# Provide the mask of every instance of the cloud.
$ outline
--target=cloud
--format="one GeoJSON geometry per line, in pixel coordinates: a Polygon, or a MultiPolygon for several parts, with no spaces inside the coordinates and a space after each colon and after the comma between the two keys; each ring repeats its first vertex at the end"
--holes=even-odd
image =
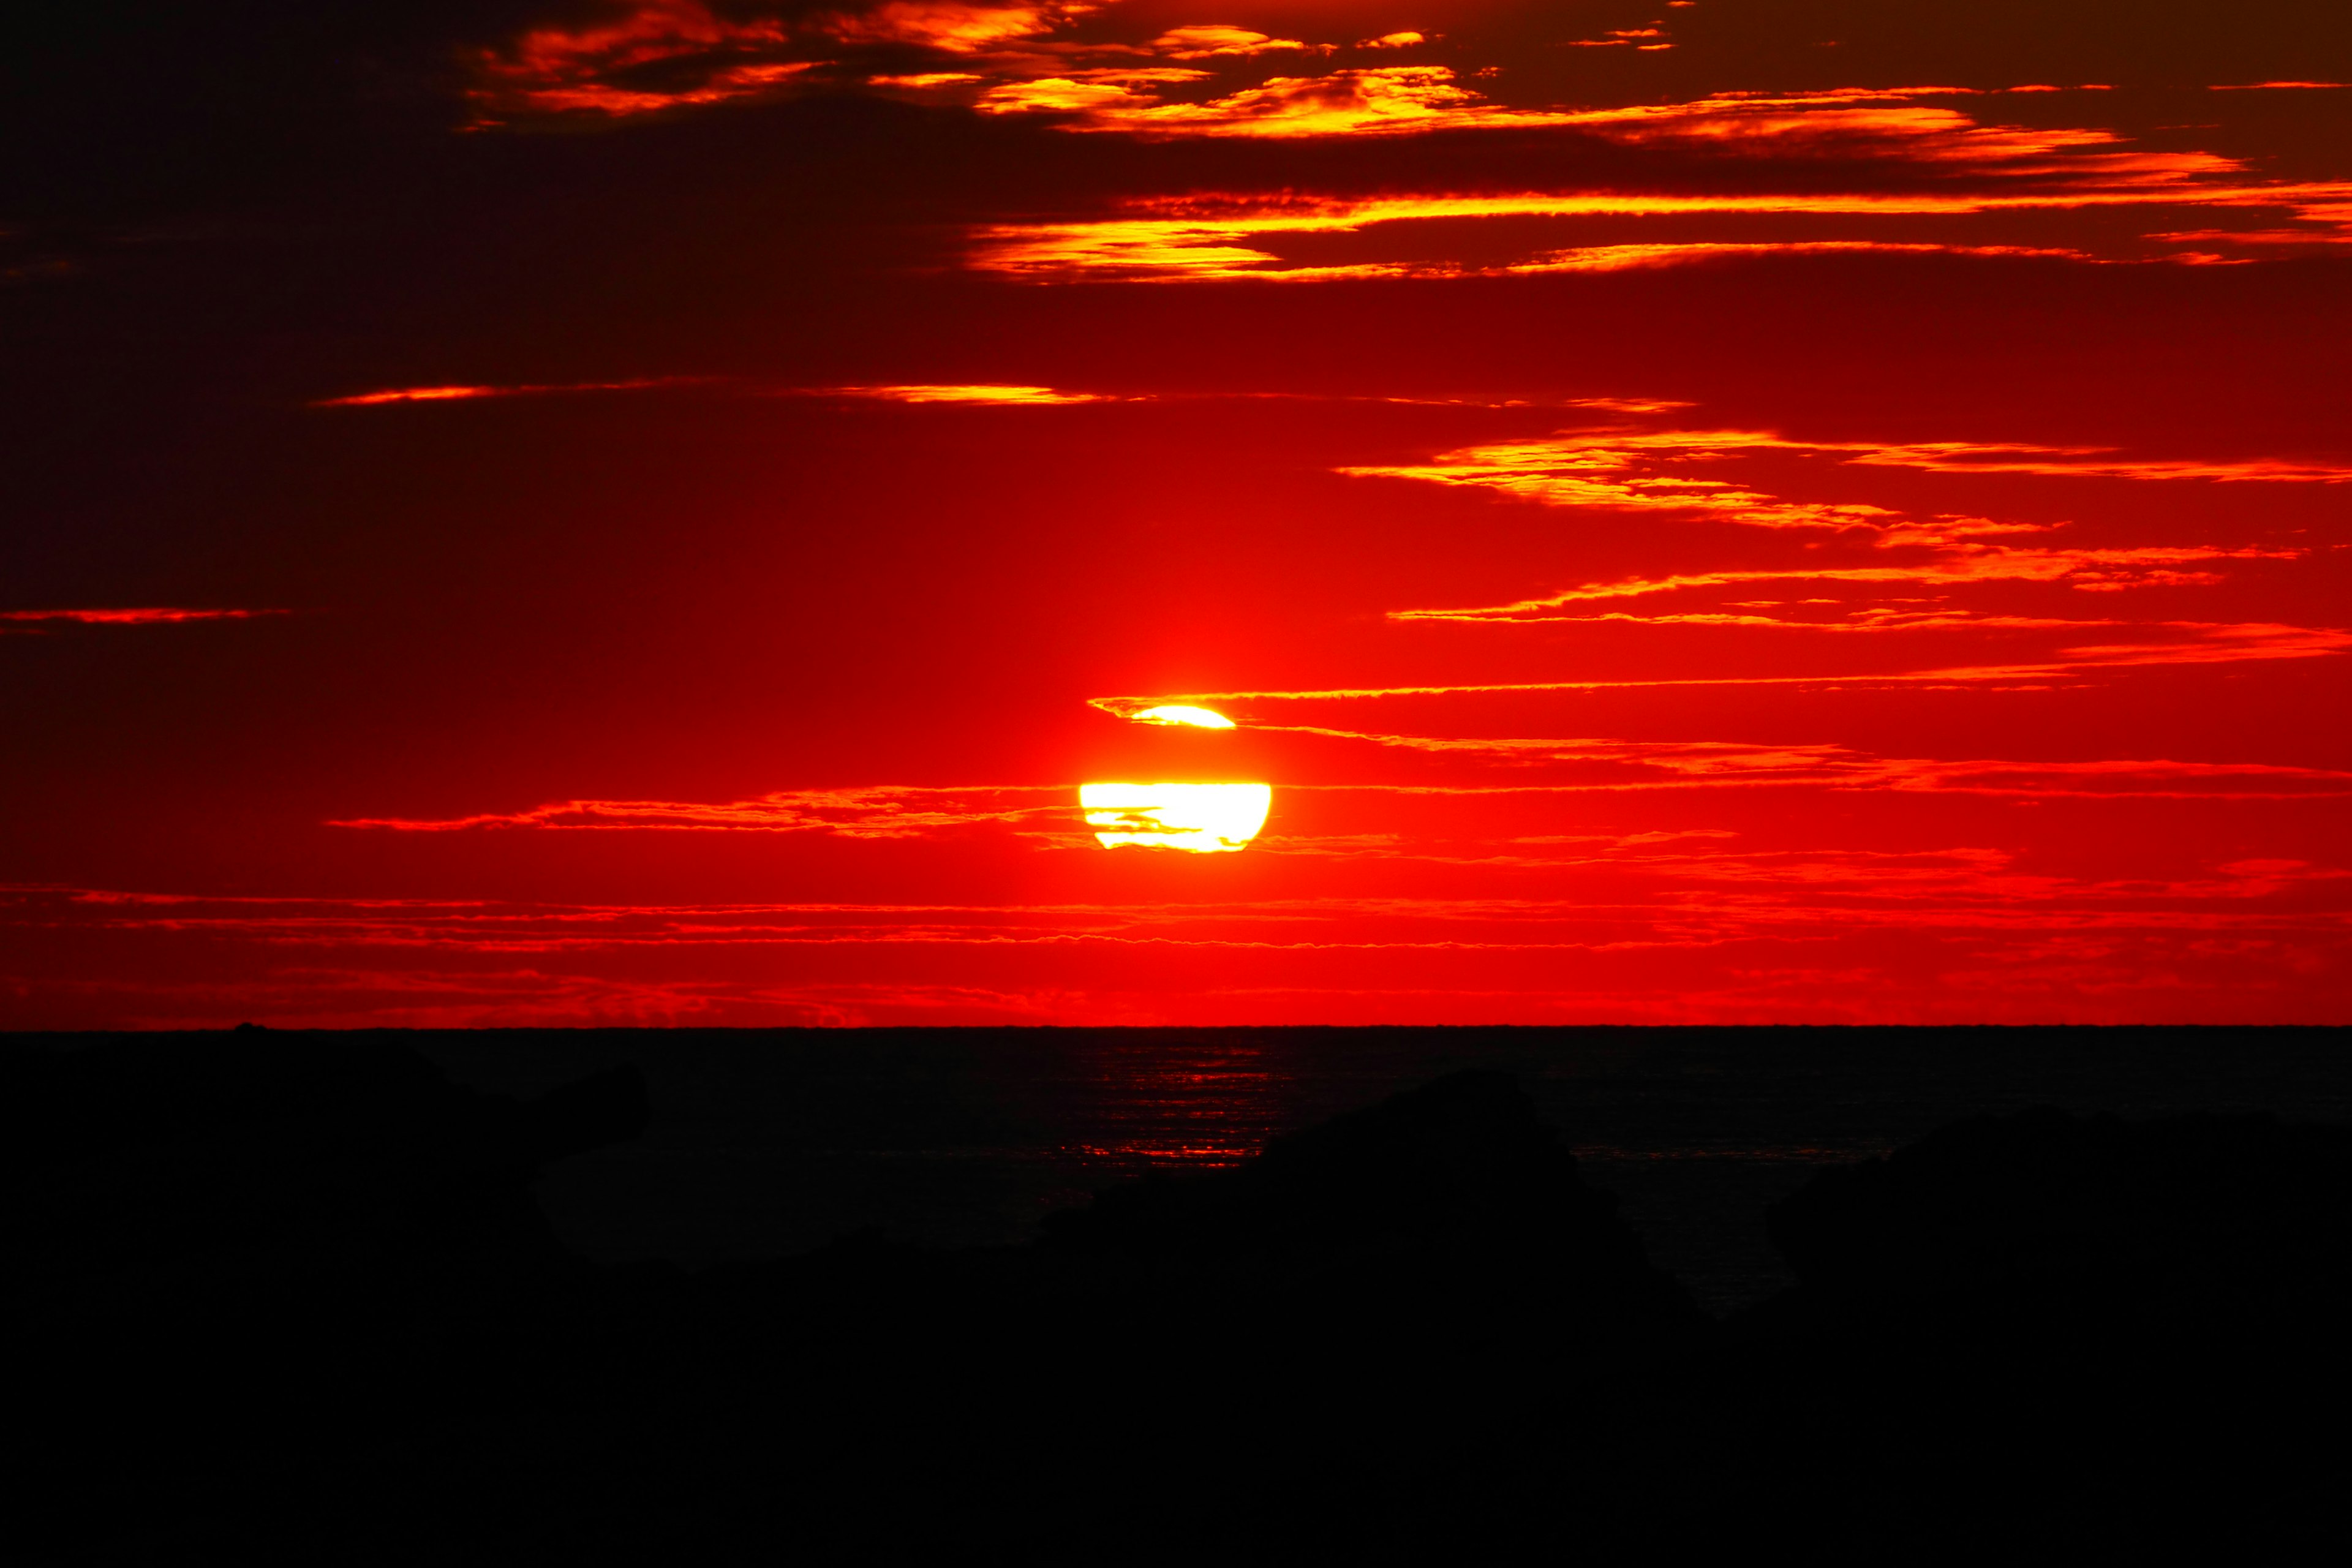
{"type": "MultiPolygon", "coordinates": [[[[1808,561],[1790,565],[1678,573],[1591,582],[1494,605],[1404,607],[1388,613],[1395,620],[1515,621],[1594,618],[1557,612],[1594,602],[1765,583],[1905,584],[1942,586],[2004,582],[2059,583],[2088,593],[2221,581],[2204,563],[2299,559],[2299,550],[2222,545],[2099,547],[1997,543],[1999,536],[2051,531],[2049,527],[1948,512],[1921,518],[1864,501],[1792,500],[1722,473],[1725,466],[1746,458],[1793,457],[1853,467],[1906,469],[1946,475],[2011,474],[2147,482],[2340,484],[2352,479],[2352,468],[2332,463],[2255,458],[2219,460],[2130,456],[2111,447],[1991,442],[1807,442],[1759,431],[1612,428],[1498,442],[1439,454],[1424,464],[1355,465],[1336,470],[1353,477],[1402,479],[1474,489],[1549,506],[1662,512],[1769,531],[1834,533],[1905,559],[1864,562],[1808,561]]],[[[1718,613],[1660,618],[1750,626],[1821,625],[1718,613]]]]}
{"type": "Polygon", "coordinates": [[[478,51],[471,59],[476,82],[469,94],[482,121],[491,124],[505,115],[584,113],[623,116],[724,100],[768,90],[811,68],[814,62],[772,58],[793,41],[791,30],[777,17],[724,18],[699,0],[635,0],[630,8],[609,20],[572,27],[551,26],[530,30],[504,48],[478,51]],[[667,63],[686,65],[685,80],[659,88],[632,85],[632,76],[667,63]]]}
{"type": "MultiPolygon", "coordinates": [[[[1502,218],[1733,220],[1763,217],[1874,224],[1927,218],[1963,222],[2020,213],[2077,214],[2107,206],[2146,206],[2170,214],[2195,208],[2283,213],[2307,222],[2302,228],[2253,228],[2228,233],[2232,241],[2283,235],[2300,247],[2341,247],[2352,241],[2352,185],[2308,184],[2105,195],[2084,192],[2007,195],[1870,191],[1671,195],[1610,191],[1354,198],[1210,194],[1129,200],[1113,216],[1075,221],[984,224],[971,229],[967,266],[1039,281],[1095,276],[1125,279],[1312,281],[1371,277],[1461,278],[1614,269],[1759,256],[1849,251],[2054,258],[2074,260],[2210,262],[2218,257],[2177,247],[2228,232],[2156,226],[2122,248],[2106,237],[2074,246],[1864,238],[1742,241],[1707,237],[1530,249],[1516,259],[1494,262],[1428,258],[1430,225],[1502,218]],[[1297,237],[1353,237],[1363,244],[1425,253],[1416,258],[1316,264],[1286,258],[1279,247],[1297,237]]],[[[1114,99],[1090,88],[1058,107],[1080,108],[1114,99]]]]}
{"type": "Polygon", "coordinates": [[[0,889],[6,903],[42,910],[53,923],[326,949],[422,949],[487,955],[614,952],[660,949],[1126,947],[1391,952],[1412,949],[1517,951],[1704,944],[1804,921],[1918,929],[2290,929],[2307,914],[2233,909],[2313,886],[2336,892],[2352,872],[2298,859],[2246,858],[2179,876],[2117,878],[2021,872],[2014,852],[1989,846],[1936,845],[1893,850],[1811,846],[1738,850],[1701,834],[1598,837],[1539,868],[1591,872],[1587,898],[1542,893],[1336,895],[1191,902],[974,904],[904,902],[561,903],[520,900],[229,897],[47,888],[0,889]],[[1833,889],[1850,902],[1823,905],[1819,895],[1833,889]]]}
{"type": "Polygon", "coordinates": [[[1346,68],[1312,77],[1276,77],[1210,101],[1118,109],[1067,126],[1077,131],[1120,131],[1150,136],[1201,135],[1326,136],[1446,130],[1559,129],[1626,146],[1678,146],[1757,158],[1864,160],[2020,176],[2051,176],[2118,188],[2177,186],[2194,180],[2246,174],[2244,164],[2210,153],[2139,148],[2112,131],[2095,128],[1988,124],[1946,100],[1991,96],[1958,88],[1841,89],[1789,92],[1724,91],[1687,100],[1580,109],[1516,107],[1495,103],[1444,66],[1346,68]]]}
{"type": "Polygon", "coordinates": [[[1000,85],[984,93],[974,107],[986,113],[1072,112],[1093,110],[1105,105],[1147,101],[1122,81],[1105,79],[1078,80],[1069,78],[1053,77],[1000,85]]]}
{"type": "Polygon", "coordinates": [[[1878,507],[1787,502],[1734,481],[1706,478],[1704,467],[1728,459],[1787,454],[1862,468],[1890,468],[1946,474],[2007,474],[2137,480],[2341,484],[2352,481],[2352,465],[2263,458],[2221,460],[2125,457],[2116,447],[1971,441],[1920,442],[1805,441],[1763,430],[1576,430],[1441,452],[1425,464],[1349,466],[1334,471],[1358,477],[1391,478],[1486,489],[1552,505],[1603,505],[1641,510],[1666,508],[1727,513],[1760,528],[1880,526],[1897,514],[1878,507]]]}
{"type": "Polygon", "coordinates": [[[312,401],[308,406],[320,408],[372,406],[409,403],[454,401],[600,391],[636,390],[700,384],[705,378],[685,377],[658,377],[604,382],[494,385],[485,384],[448,384],[388,389],[312,401]]]}
{"type": "MultiPolygon", "coordinates": [[[[867,399],[910,404],[974,404],[1013,405],[1045,405],[1128,400],[1124,397],[1032,385],[994,384],[878,384],[747,390],[798,396],[867,399]]],[[[609,391],[629,391],[710,384],[717,378],[672,376],[604,382],[493,385],[457,384],[397,388],[312,401],[308,406],[322,408],[356,407],[609,391]]]]}
{"type": "Polygon", "coordinates": [[[1334,47],[1271,37],[1267,35],[1228,25],[1200,25],[1176,27],[1155,38],[1150,47],[1156,53],[1173,58],[1196,59],[1222,57],[1245,57],[1278,51],[1328,53],[1334,47]]]}
{"type": "Polygon", "coordinates": [[[2334,484],[2352,481],[2352,466],[2263,458],[2233,460],[2121,458],[2113,447],[2051,447],[2017,443],[1945,442],[1900,444],[1853,443],[1811,448],[1844,453],[1839,460],[1854,465],[1901,468],[1945,473],[2001,473],[2150,480],[2200,479],[2221,482],[2285,482],[2334,484]]]}
{"type": "Polygon", "coordinates": [[[1827,241],[1723,242],[1695,241],[1584,247],[1546,253],[1500,270],[1517,274],[1632,270],[1763,257],[1857,253],[2047,258],[2088,262],[2100,259],[2089,252],[2071,247],[1852,240],[1827,241]]]}
{"type": "MultiPolygon", "coordinates": [[[[1525,781],[1466,785],[1348,784],[1283,786],[1286,792],[1313,790],[1343,795],[1468,795],[1770,787],[2002,795],[2238,799],[2352,795],[2352,771],[2310,766],[2161,758],[2057,759],[1921,758],[1885,755],[1836,743],[1765,743],[1735,741],[1427,735],[1252,719],[1241,727],[1262,733],[1302,735],[1505,768],[1525,781]]],[[[1385,696],[1424,696],[1560,689],[1541,685],[1216,694],[1223,700],[1331,702],[1385,696]]],[[[2292,645],[2303,627],[2199,627],[2221,634],[2222,643],[2292,645]]],[[[1571,847],[1649,843],[1660,835],[1633,837],[1567,836],[1545,840],[1571,847]]],[[[1099,698],[1091,705],[1130,718],[1146,698],[1099,698]]],[[[1363,847],[1400,853],[1403,836],[1391,831],[1363,847]]],[[[2325,651],[2352,650],[2352,635],[2332,634],[2325,651]]],[[[1316,838],[1294,837],[1284,852],[1314,852],[1316,838]]],[[[1664,837],[1731,837],[1717,829],[1685,829],[1664,837]]],[[[2094,654],[2147,652],[2135,647],[2087,649],[2094,654]]],[[[1475,830],[1455,830],[1452,837],[1475,837],[1475,830]]],[[[2190,650],[2192,662],[2210,647],[2190,650]]]]}
{"type": "Polygon", "coordinates": [[[148,607],[131,608],[83,608],[0,611],[0,621],[25,623],[64,622],[89,625],[122,626],[183,623],[207,620],[239,619],[288,615],[281,609],[148,607]]]}
{"type": "Polygon", "coordinates": [[[1026,827],[1042,821],[1066,821],[1074,842],[1079,838],[1076,785],[1043,786],[894,787],[890,786],[778,792],[749,800],[712,803],[636,800],[574,800],[547,804],[519,812],[481,814],[449,819],[361,817],[331,821],[329,826],[406,832],[450,832],[488,829],[632,830],[815,833],[853,839],[904,839],[985,826],[1026,827]]]}
{"type": "MultiPolygon", "coordinates": [[[[1538,597],[1485,606],[1408,608],[1388,612],[1392,620],[1486,621],[1510,622],[1570,618],[1544,613],[1565,605],[1701,588],[1767,583],[1852,583],[1951,585],[2009,582],[2059,583],[2100,593],[2137,585],[2178,584],[2211,581],[2202,574],[2190,577],[2168,569],[2180,563],[2241,559],[2293,560],[2299,552],[2213,546],[2053,550],[1984,546],[1952,550],[1922,562],[1878,566],[1818,566],[1686,573],[1582,584],[1538,597]]],[[[2291,634],[2297,647],[2314,647],[2309,638],[2332,638],[2336,632],[2292,627],[2269,630],[2291,634]]]]}
{"type": "Polygon", "coordinates": [[[962,54],[978,53],[992,47],[1044,34],[1098,7],[1084,4],[1019,4],[981,6],[956,0],[888,0],[863,11],[844,11],[823,16],[812,24],[812,31],[845,43],[885,43],[910,45],[962,54]]]}
{"type": "Polygon", "coordinates": [[[1223,97],[1198,103],[1161,102],[1133,91],[1085,99],[1065,93],[1037,94],[1042,83],[1017,84],[992,91],[980,107],[1000,112],[1048,110],[1080,115],[1068,129],[1161,136],[1297,138],[1410,132],[1502,125],[1527,126],[1572,123],[1576,117],[1550,111],[1517,110],[1491,104],[1478,92],[1457,85],[1453,70],[1444,67],[1394,66],[1339,69],[1317,77],[1277,77],[1223,97]]]}
{"type": "Polygon", "coordinates": [[[1118,400],[1106,395],[1069,392],[1039,385],[982,384],[894,384],[857,385],[807,389],[804,395],[851,397],[914,404],[973,404],[1004,405],[1058,405],[1118,400]]]}
{"type": "MultiPolygon", "coordinates": [[[[1211,243],[1199,226],[1179,222],[1104,220],[1084,224],[992,226],[977,230],[971,266],[1041,281],[1099,272],[1140,281],[1189,281],[1239,279],[1296,283],[1408,278],[1433,279],[1636,270],[1778,256],[1865,253],[2052,258],[2093,263],[2103,259],[2088,250],[2064,247],[1874,240],[1682,241],[1596,245],[1538,252],[1521,260],[1489,267],[1444,261],[1360,262],[1334,265],[1286,265],[1268,249],[1211,243]]],[[[995,90],[1007,95],[1038,92],[1058,100],[1043,107],[1082,108],[1110,100],[1116,91],[1090,85],[1047,82],[995,90]]],[[[1249,234],[1311,232],[1306,225],[1289,224],[1236,226],[1249,234]]],[[[2296,233],[2297,243],[2333,244],[2333,236],[2296,233]]],[[[1357,234],[1359,226],[1339,224],[1325,232],[1357,234]]]]}
{"type": "Polygon", "coordinates": [[[1776,450],[1805,450],[1775,437],[1749,431],[1625,430],[1580,432],[1488,444],[1441,453],[1424,464],[1350,466],[1335,470],[1351,477],[1398,479],[1478,489],[1554,506],[1590,506],[1705,513],[1752,526],[1777,529],[1890,529],[1903,514],[1866,503],[1793,502],[1731,480],[1708,478],[1702,465],[1733,456],[1776,450]]]}
{"type": "Polygon", "coordinates": [[[1665,36],[1663,27],[1653,26],[1640,28],[1612,29],[1600,38],[1567,40],[1563,47],[1577,48],[1635,47],[1648,52],[1674,48],[1672,41],[1664,41],[1665,36]]]}
{"type": "Polygon", "coordinates": [[[2153,482],[2340,484],[2352,479],[2352,468],[2340,464],[2263,458],[2220,460],[2127,456],[2112,447],[1992,442],[1806,442],[1765,431],[1623,428],[1577,431],[1493,443],[1439,454],[1423,464],[1354,465],[1336,470],[1352,477],[1399,479],[1479,489],[1542,505],[1664,512],[1769,531],[1830,532],[1865,541],[1873,550],[1932,552],[1900,563],[1839,564],[1811,561],[1795,566],[1692,573],[1586,584],[1508,604],[1459,608],[1417,607],[1391,611],[1392,619],[1539,619],[1563,605],[1700,587],[1784,581],[1953,584],[1995,581],[2058,582],[2091,591],[2218,579],[2179,570],[2194,563],[2296,557],[2295,551],[2211,545],[2097,548],[2025,547],[1988,542],[2000,536],[2050,531],[2047,526],[1953,513],[1919,517],[1868,502],[1790,500],[1734,477],[1716,477],[1742,459],[1792,457],[1847,467],[1907,469],[1946,475],[2011,474],[2153,482]]]}
{"type": "Polygon", "coordinates": [[[1821,787],[1833,790],[2049,797],[2244,799],[2352,796],[2352,771],[2292,765],[2150,759],[2066,760],[1895,757],[1834,744],[1770,745],[1733,742],[1430,737],[1296,725],[1251,725],[1255,729],[1362,742],[1372,745],[1490,761],[1517,768],[1582,769],[1593,775],[1576,783],[1547,783],[1538,787],[1573,793],[1663,789],[1821,787]]]}
{"type": "MultiPolygon", "coordinates": [[[[1767,1018],[1790,1016],[1768,977],[1850,971],[1912,998],[1937,997],[1956,968],[1998,993],[2004,970],[2065,964],[2125,985],[2168,973],[2197,974],[2234,1019],[2248,1016],[2248,990],[2344,953],[2345,870],[2295,857],[2250,857],[2142,876],[2059,873],[1996,847],[1945,840],[1895,849],[1808,846],[1741,849],[1730,841],[1623,837],[1563,862],[1491,863],[1504,890],[1479,896],[1327,896],[1175,904],[618,903],[193,897],[62,888],[0,889],[0,925],[40,927],[47,941],[203,951],[205,981],[116,980],[78,1000],[71,975],[0,975],[16,999],[75,999],[92,1026],[268,1017],[272,1022],[505,1021],[856,1023],[874,1017],[858,1006],[908,994],[931,1002],[930,1022],[957,1019],[959,1006],[1030,994],[1040,1021],[1087,1021],[1096,1006],[1158,1005],[1162,1021],[1202,1022],[1202,1000],[1269,989],[1289,994],[1299,1012],[1221,1021],[1328,1021],[1362,990],[1377,997],[1416,987],[1443,994],[1456,1023],[1464,994],[1488,994],[1510,1018],[1580,993],[1665,1002],[1698,990],[1747,998],[1767,1018]],[[692,956],[692,978],[642,979],[648,963],[692,956]]],[[[1983,1019],[1986,996],[1941,996],[1955,1016],[1983,1019]]],[[[1885,1017],[1883,999],[1853,999],[1850,984],[1836,989],[1866,1016],[1885,1017]]]]}
{"type": "MultiPolygon", "coordinates": [[[[2352,631],[2278,624],[2140,623],[2147,630],[2188,629],[2190,635],[2167,641],[2099,644],[2059,648],[2042,658],[1909,669],[1779,675],[1731,674],[1663,678],[1584,679],[1509,682],[1444,682],[1307,689],[1240,689],[1089,699],[1095,705],[1123,715],[1135,707],[1174,702],[1234,704],[1289,701],[1349,701],[1394,698],[1742,687],[1781,687],[1853,689],[1906,687],[1986,685],[2019,689],[2021,683],[2044,682],[2119,668],[2213,665],[2335,657],[2352,651],[2352,631]]],[[[1751,580],[1740,573],[1677,579],[1678,584],[1751,580]]],[[[1420,618],[1509,619],[1439,612],[1420,618]]],[[[1266,728],[1244,718],[1244,728],[1266,728]]],[[[1815,577],[1839,577],[1845,574],[1823,573],[1815,577]]]]}
{"type": "MultiPolygon", "coordinates": [[[[967,57],[1051,31],[1095,7],[1076,3],[975,5],[954,0],[886,0],[873,6],[824,11],[794,17],[715,7],[702,0],[631,0],[598,21],[533,27],[502,47],[477,50],[469,58],[478,124],[492,126],[511,116],[583,115],[623,118],[721,103],[773,93],[835,63],[818,54],[892,47],[967,57]]],[[[954,73],[923,72],[875,79],[880,86],[929,87],[954,79],[954,73]]]]}
{"type": "Polygon", "coordinates": [[[2206,264],[2230,258],[2193,247],[2216,216],[2246,214],[2248,235],[2289,235],[2303,248],[2352,245],[2352,184],[2262,179],[2241,162],[2205,152],[2145,148],[2105,129],[1986,124],[1953,104],[1990,95],[1943,89],[1761,95],[1726,93],[1681,102],[1566,111],[1493,106],[1440,68],[1396,68],[1274,80],[1195,104],[1157,101],[1155,83],[1005,86],[992,95],[1002,109],[1048,108],[1072,117],[1066,128],[1159,136],[1318,136],[1512,127],[1559,137],[1562,152],[1613,146],[1676,160],[1652,178],[1551,191],[1421,192],[1355,196],[1290,190],[1136,199],[1092,220],[986,224],[972,230],[970,266],[1043,280],[1076,277],[1322,280],[1343,278],[1483,276],[1648,267],[1771,255],[1859,250],[2206,264]],[[1580,228],[1649,221],[1639,240],[1545,246],[1536,218],[1580,228]],[[1693,225],[1765,218],[1790,229],[1785,238],[1690,231],[1693,225]],[[1513,219],[1517,257],[1496,258],[1476,219],[1513,219]],[[2133,232],[2098,215],[2146,208],[2149,221],[2133,232]],[[1337,264],[1328,258],[1339,236],[1358,256],[1337,264]],[[1682,220],[1671,235],[1650,237],[1667,217],[1682,220]],[[1315,259],[1285,254],[1312,239],[1315,259]],[[1926,224],[1940,224],[1950,236],[1922,236],[1926,224]],[[2183,226],[2188,214],[2204,215],[2207,226],[2183,226]]]}

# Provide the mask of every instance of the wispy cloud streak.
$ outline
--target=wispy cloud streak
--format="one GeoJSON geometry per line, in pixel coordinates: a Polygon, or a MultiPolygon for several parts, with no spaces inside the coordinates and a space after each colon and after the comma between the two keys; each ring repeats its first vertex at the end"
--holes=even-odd
{"type": "Polygon", "coordinates": [[[1089,700],[1109,711],[1168,702],[1233,703],[1343,700],[1465,695],[1747,687],[1866,689],[1926,685],[1999,685],[2068,679],[2097,671],[2324,658],[2352,652],[2352,631],[2257,624],[2215,626],[2182,641],[2088,645],[2061,648],[2046,658],[1939,666],[1924,668],[1774,675],[1728,674],[1678,677],[1375,685],[1314,689],[1256,689],[1166,693],[1089,700]]]}
{"type": "Polygon", "coordinates": [[[97,626],[138,626],[218,620],[231,620],[283,616],[290,612],[280,609],[152,607],[128,608],[81,608],[0,611],[0,621],[22,623],[59,622],[97,626]]]}
{"type": "Polygon", "coordinates": [[[857,385],[804,389],[805,395],[853,398],[919,405],[946,404],[1026,406],[1071,405],[1120,400],[1111,395],[1067,391],[1045,386],[993,384],[919,384],[857,385]]]}
{"type": "Polygon", "coordinates": [[[552,395],[586,392],[639,390],[696,384],[702,378],[682,377],[656,377],[614,381],[553,384],[446,384],[388,389],[312,401],[309,405],[320,408],[353,407],[552,395]]]}
{"type": "Polygon", "coordinates": [[[858,839],[900,839],[984,826],[1027,826],[1043,821],[1066,820],[1075,829],[1078,810],[1075,785],[935,787],[893,786],[782,791],[747,800],[714,804],[647,800],[570,800],[509,813],[486,813],[448,819],[359,817],[331,821],[330,826],[412,832],[440,832],[518,828],[582,831],[632,830],[813,833],[858,839]]]}

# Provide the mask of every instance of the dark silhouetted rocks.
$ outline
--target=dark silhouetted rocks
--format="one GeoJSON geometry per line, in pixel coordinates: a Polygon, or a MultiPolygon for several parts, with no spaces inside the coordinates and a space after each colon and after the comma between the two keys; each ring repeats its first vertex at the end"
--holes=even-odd
{"type": "Polygon", "coordinates": [[[558,1246],[531,1196],[541,1168],[645,1127],[645,1085],[626,1068],[522,1103],[452,1088],[406,1050],[357,1039],[328,1049],[254,1031],[9,1056],[6,1238],[16,1278],[18,1424],[42,1439],[19,1469],[11,1555],[37,1562],[492,1563],[866,1562],[945,1552],[1055,1562],[1484,1560],[1543,1553],[2149,1552],[2191,1538],[2281,1541],[2333,1528],[2352,1152],[2347,1130],[2217,1116],[2141,1123],[2041,1112],[1956,1124],[1885,1160],[1825,1172],[1769,1217],[1801,1284],[1723,1326],[1696,1311],[1507,1077],[1465,1072],[1278,1141],[1238,1169],[1128,1184],[1048,1222],[1035,1245],[938,1252],[861,1232],[811,1253],[704,1269],[589,1266],[558,1246]]]}
{"type": "Polygon", "coordinates": [[[253,1490],[292,1489],[296,1528],[322,1477],[464,1418],[480,1393],[533,1376],[529,1359],[509,1353],[519,1327],[573,1322],[596,1272],[559,1246],[530,1189],[544,1159],[643,1127],[644,1091],[632,1074],[526,1106],[452,1088],[411,1051],[362,1042],[326,1052],[252,1030],[198,1043],[165,1037],[68,1054],[11,1052],[6,1226],[16,1342],[26,1359],[11,1404],[30,1429],[42,1434],[26,1513],[56,1539],[153,1539],[158,1549],[253,1490]]]}
{"type": "Polygon", "coordinates": [[[1728,1342],[1666,1374],[1609,1394],[1652,1458],[1616,1468],[1623,1494],[1665,1510],[1694,1542],[1726,1540],[1742,1529],[1824,1531],[1855,1552],[2002,1548],[2029,1534],[2048,1549],[2144,1554],[2179,1551],[2192,1540],[2244,1554],[2347,1533],[2328,1499],[2345,1445],[2331,1428],[2348,1391],[2344,1304],[2352,1278],[2352,1128],[2284,1125],[2269,1116],[2187,1116],[2144,1123],[2042,1110],[1953,1124],[1888,1158],[1825,1171],[1769,1214],[1769,1231],[1801,1283],[1734,1320],[1728,1342]]]}

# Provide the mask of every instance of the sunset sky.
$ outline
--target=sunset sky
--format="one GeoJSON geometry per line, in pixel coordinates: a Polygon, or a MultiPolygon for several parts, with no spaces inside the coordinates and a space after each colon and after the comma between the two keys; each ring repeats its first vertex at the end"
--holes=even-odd
{"type": "Polygon", "coordinates": [[[2302,0],[1461,0],[814,5],[711,0],[117,3],[53,8],[0,69],[0,374],[9,396],[0,549],[0,1026],[919,1024],[2352,1022],[2352,8],[2302,0]],[[1264,784],[1210,852],[1097,838],[1081,785],[1264,784]]]}

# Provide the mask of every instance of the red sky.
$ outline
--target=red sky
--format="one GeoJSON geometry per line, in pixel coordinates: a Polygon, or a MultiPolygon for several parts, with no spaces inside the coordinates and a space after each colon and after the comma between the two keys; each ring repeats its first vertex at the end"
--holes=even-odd
{"type": "Polygon", "coordinates": [[[2309,4],[1727,0],[1675,4],[530,4],[189,7],[120,0],[58,21],[14,65],[0,207],[11,500],[0,539],[0,1027],[801,1023],[2352,1022],[2352,15],[2309,4]],[[1085,782],[1263,782],[1272,816],[1239,853],[1100,847],[1078,813],[1085,782]],[[1224,714],[1230,731],[1131,722],[1171,702],[1224,714]]]}

